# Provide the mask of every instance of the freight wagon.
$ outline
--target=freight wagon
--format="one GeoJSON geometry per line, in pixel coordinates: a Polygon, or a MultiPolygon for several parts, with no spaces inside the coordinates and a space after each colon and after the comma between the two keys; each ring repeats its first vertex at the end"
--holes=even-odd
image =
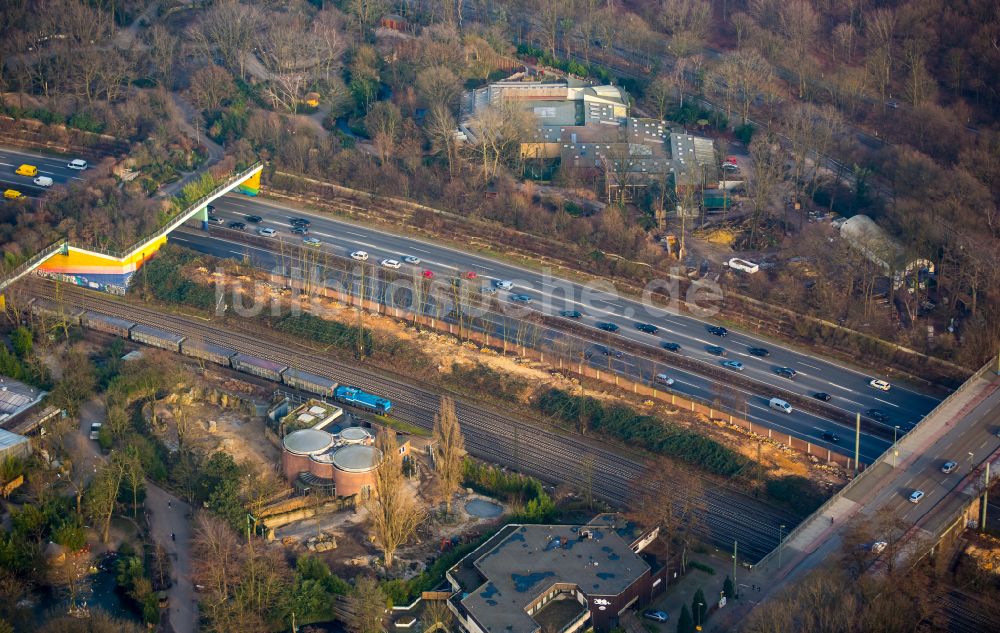
{"type": "Polygon", "coordinates": [[[182,343],[185,337],[180,335],[147,325],[137,324],[131,330],[131,340],[175,352],[179,352],[182,343]]]}
{"type": "Polygon", "coordinates": [[[231,360],[232,368],[241,371],[263,378],[277,382],[282,382],[282,373],[288,369],[288,367],[275,362],[239,353],[233,356],[231,360]]]}
{"type": "Polygon", "coordinates": [[[67,324],[76,326],[80,324],[84,310],[74,306],[60,304],[46,299],[35,297],[30,302],[31,313],[40,318],[55,319],[60,321],[65,320],[67,324]]]}
{"type": "Polygon", "coordinates": [[[362,408],[374,411],[380,414],[385,414],[391,409],[391,401],[363,391],[356,387],[344,386],[340,386],[334,389],[334,398],[339,401],[362,408]]]}
{"type": "Polygon", "coordinates": [[[91,329],[125,338],[129,338],[130,329],[137,324],[133,322],[91,311],[86,311],[83,316],[82,325],[91,329]]]}
{"type": "Polygon", "coordinates": [[[238,353],[234,350],[203,341],[193,340],[187,337],[181,345],[181,353],[190,357],[211,362],[228,367],[232,367],[231,358],[238,353]]]}
{"type": "Polygon", "coordinates": [[[288,368],[283,374],[283,381],[287,386],[299,389],[327,397],[331,397],[338,384],[337,382],[331,379],[292,368],[288,368]]]}

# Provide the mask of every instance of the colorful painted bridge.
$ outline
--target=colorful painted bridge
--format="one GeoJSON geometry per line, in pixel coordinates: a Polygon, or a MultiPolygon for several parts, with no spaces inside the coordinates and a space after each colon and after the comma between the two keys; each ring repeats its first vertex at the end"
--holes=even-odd
{"type": "Polygon", "coordinates": [[[54,243],[25,262],[0,281],[0,307],[3,307],[3,293],[7,287],[32,272],[78,285],[115,294],[124,294],[133,276],[149,258],[153,256],[166,241],[169,233],[189,220],[200,219],[204,229],[208,224],[208,205],[216,199],[234,190],[253,196],[258,195],[263,164],[257,163],[251,167],[228,178],[226,182],[178,214],[152,235],[142,239],[137,245],[123,252],[118,253],[74,246],[65,240],[54,243]]]}

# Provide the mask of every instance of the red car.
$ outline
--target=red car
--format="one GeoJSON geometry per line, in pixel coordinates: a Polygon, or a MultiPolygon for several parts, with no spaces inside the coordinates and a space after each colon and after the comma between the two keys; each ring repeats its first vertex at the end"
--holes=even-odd
{"type": "Polygon", "coordinates": [[[421,274],[424,278],[430,279],[434,277],[434,273],[432,271],[428,270],[424,270],[421,274]]]}
{"type": "Polygon", "coordinates": [[[473,271],[469,271],[464,273],[464,277],[467,279],[474,279],[478,277],[477,273],[473,271]]]}

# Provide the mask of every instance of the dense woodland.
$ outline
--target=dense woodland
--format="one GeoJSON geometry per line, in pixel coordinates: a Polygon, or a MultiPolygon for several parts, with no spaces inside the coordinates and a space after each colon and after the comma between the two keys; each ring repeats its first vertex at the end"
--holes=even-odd
{"type": "Polygon", "coordinates": [[[986,0],[901,2],[736,0],[603,3],[592,0],[519,0],[515,2],[252,1],[222,0],[189,5],[176,0],[107,2],[71,0],[5,2],[0,14],[3,108],[11,117],[28,117],[126,139],[134,145],[127,159],[143,176],[121,187],[107,169],[85,186],[51,194],[43,205],[7,202],[0,211],[0,236],[9,266],[59,235],[111,247],[126,245],[161,222],[161,209],[146,196],[205,161],[200,134],[222,145],[228,155],[217,171],[264,158],[273,167],[384,194],[414,198],[470,217],[565,242],[567,257],[588,260],[597,249],[639,262],[662,263],[664,252],[652,241],[653,209],[664,200],[656,191],[626,207],[588,214],[578,201],[602,197],[602,175],[556,170],[552,182],[566,193],[542,195],[532,182],[523,183],[517,146],[530,122],[500,108],[477,115],[486,140],[476,146],[460,145],[454,138],[462,91],[503,76],[512,59],[547,65],[627,87],[639,114],[667,118],[717,138],[722,155],[737,139],[750,140],[750,154],[759,168],[747,181],[746,204],[753,211],[739,223],[741,252],[808,257],[827,284],[808,294],[793,270],[778,270],[743,291],[974,367],[1000,343],[1000,279],[993,263],[1000,246],[1000,133],[997,129],[1000,21],[995,4],[986,0]],[[901,241],[909,253],[936,262],[937,285],[901,301],[904,314],[929,297],[940,305],[931,317],[940,330],[955,317],[958,337],[940,336],[928,343],[923,322],[899,321],[871,304],[877,271],[837,244],[833,258],[801,248],[824,238],[799,239],[800,224],[786,218],[785,199],[790,196],[818,209],[870,214],[901,241]],[[816,168],[812,150],[838,158],[841,173],[816,168]],[[405,16],[402,33],[378,27],[381,17],[390,12],[405,16]],[[723,113],[703,110],[691,97],[698,94],[718,105],[723,113]],[[319,94],[318,109],[302,103],[308,92],[319,94]],[[198,131],[195,139],[182,131],[189,121],[198,131]],[[845,287],[858,301],[840,301],[845,287]]]}

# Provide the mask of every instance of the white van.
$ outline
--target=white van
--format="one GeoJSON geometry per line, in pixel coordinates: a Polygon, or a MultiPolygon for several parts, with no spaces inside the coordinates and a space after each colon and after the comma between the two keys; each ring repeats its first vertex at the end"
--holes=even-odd
{"type": "Polygon", "coordinates": [[[751,274],[755,273],[759,271],[759,265],[750,261],[737,258],[732,258],[727,263],[731,269],[739,270],[751,274]]]}
{"type": "Polygon", "coordinates": [[[770,399],[769,403],[769,407],[787,414],[789,414],[794,410],[789,403],[781,399],[775,397],[770,399]]]}
{"type": "Polygon", "coordinates": [[[100,431],[102,427],[102,423],[92,423],[90,429],[90,434],[89,436],[91,440],[98,440],[100,431]]]}
{"type": "Polygon", "coordinates": [[[33,181],[34,184],[38,186],[47,188],[53,186],[54,182],[52,178],[45,176],[37,176],[33,181]]]}

